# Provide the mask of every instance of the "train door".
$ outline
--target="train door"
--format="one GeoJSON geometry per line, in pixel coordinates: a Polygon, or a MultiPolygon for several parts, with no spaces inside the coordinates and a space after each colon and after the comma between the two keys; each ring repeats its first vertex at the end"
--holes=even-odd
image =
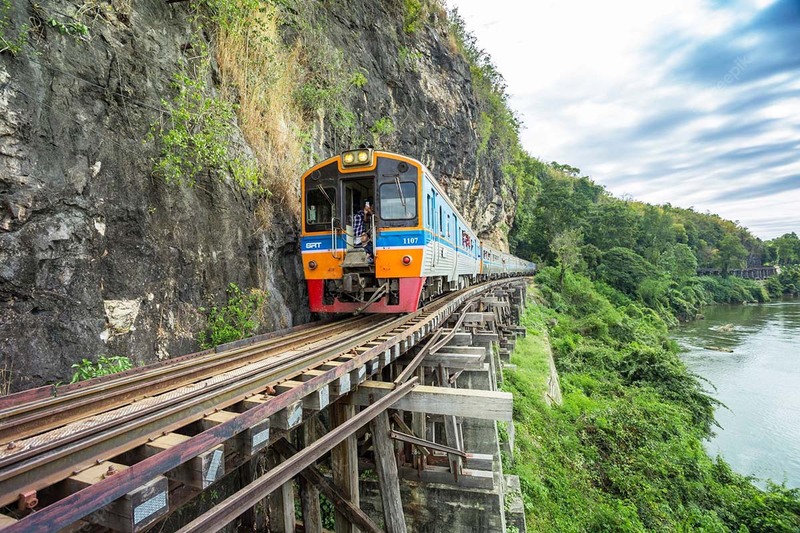
{"type": "Polygon", "coordinates": [[[375,217],[363,216],[363,210],[367,204],[374,210],[374,178],[357,178],[349,179],[343,178],[341,182],[344,214],[343,219],[345,226],[345,236],[346,246],[348,250],[365,245],[361,233],[366,233],[374,248],[375,238],[375,217]]]}

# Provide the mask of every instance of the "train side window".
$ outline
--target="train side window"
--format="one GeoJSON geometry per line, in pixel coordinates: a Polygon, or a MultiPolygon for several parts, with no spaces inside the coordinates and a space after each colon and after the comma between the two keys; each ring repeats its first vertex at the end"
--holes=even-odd
{"type": "Polygon", "coordinates": [[[385,220],[397,220],[412,219],[417,216],[417,205],[416,184],[412,182],[398,182],[386,183],[380,186],[380,217],[385,220]]]}
{"type": "Polygon", "coordinates": [[[448,214],[447,217],[447,237],[450,238],[451,236],[451,227],[450,214],[448,214]]]}
{"type": "Polygon", "coordinates": [[[308,228],[310,231],[327,229],[331,222],[336,200],[336,193],[335,188],[331,187],[318,188],[309,190],[306,195],[306,226],[318,226],[314,228],[308,228]]]}
{"type": "Polygon", "coordinates": [[[433,199],[429,193],[427,196],[427,212],[428,226],[433,230],[434,220],[434,214],[433,199]]]}
{"type": "Polygon", "coordinates": [[[439,209],[439,233],[444,236],[443,211],[442,206],[440,206],[439,209]]]}

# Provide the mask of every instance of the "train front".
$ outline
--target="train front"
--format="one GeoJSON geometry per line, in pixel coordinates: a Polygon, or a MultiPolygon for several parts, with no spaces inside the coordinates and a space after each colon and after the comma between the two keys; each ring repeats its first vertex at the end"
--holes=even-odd
{"type": "Polygon", "coordinates": [[[419,207],[421,203],[420,193],[421,167],[419,162],[399,155],[367,149],[350,150],[318,164],[302,176],[302,222],[301,245],[304,274],[307,281],[311,311],[330,313],[400,313],[416,311],[425,279],[421,277],[425,239],[419,207]]]}

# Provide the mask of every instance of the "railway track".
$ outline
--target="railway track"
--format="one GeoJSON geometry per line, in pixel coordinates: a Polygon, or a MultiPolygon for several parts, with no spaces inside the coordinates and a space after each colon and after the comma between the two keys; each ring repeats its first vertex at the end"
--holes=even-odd
{"type": "MultiPolygon", "coordinates": [[[[48,494],[49,504],[8,527],[4,532],[52,531],[75,522],[167,472],[180,468],[201,454],[246,436],[248,452],[239,452],[243,461],[268,445],[263,432],[292,429],[302,418],[303,408],[317,411],[390,363],[441,325],[454,311],[484,291],[504,284],[499,280],[437,300],[414,314],[400,316],[372,315],[303,326],[250,342],[144,367],[123,374],[59,388],[40,388],[0,400],[0,507],[16,503],[19,509],[38,507],[38,491],[59,493],[59,498],[48,494]],[[118,459],[156,440],[221,412],[226,415],[198,434],[185,436],[164,451],[123,467],[125,472],[114,473],[112,462],[108,474],[60,498],[64,490],[51,490],[66,485],[92,466],[118,459]]],[[[152,522],[153,514],[144,516],[143,505],[131,509],[130,531],[139,531],[152,522]]],[[[209,484],[218,478],[209,474],[209,484]]]]}

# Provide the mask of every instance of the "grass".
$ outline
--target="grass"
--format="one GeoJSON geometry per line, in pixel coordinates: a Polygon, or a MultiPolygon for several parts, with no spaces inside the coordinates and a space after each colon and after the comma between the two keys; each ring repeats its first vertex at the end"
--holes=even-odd
{"type": "Polygon", "coordinates": [[[295,102],[294,95],[300,74],[300,52],[298,48],[286,48],[279,35],[276,9],[268,3],[253,9],[247,0],[219,0],[229,8],[219,11],[219,27],[216,44],[216,58],[220,68],[223,90],[229,99],[238,101],[237,116],[240,128],[257,160],[261,186],[267,190],[270,202],[265,202],[258,208],[260,223],[266,227],[273,223],[274,206],[279,206],[284,214],[287,210],[295,217],[299,216],[298,198],[299,194],[297,178],[308,165],[307,147],[309,126],[295,102]]]}
{"type": "Polygon", "coordinates": [[[531,341],[511,357],[518,368],[505,374],[504,389],[514,393],[515,450],[507,471],[519,475],[528,531],[800,531],[800,491],[772,484],[762,492],[746,477],[734,473],[723,459],[709,457],[701,444],[708,432],[711,403],[681,363],[666,337],[666,328],[656,314],[632,304],[613,305],[589,279],[568,272],[560,292],[557,269],[544,269],[537,278],[546,298],[546,305],[528,306],[522,319],[531,341]],[[550,331],[564,397],[564,406],[549,408],[542,399],[542,378],[546,375],[542,343],[545,324],[550,331]]]}

